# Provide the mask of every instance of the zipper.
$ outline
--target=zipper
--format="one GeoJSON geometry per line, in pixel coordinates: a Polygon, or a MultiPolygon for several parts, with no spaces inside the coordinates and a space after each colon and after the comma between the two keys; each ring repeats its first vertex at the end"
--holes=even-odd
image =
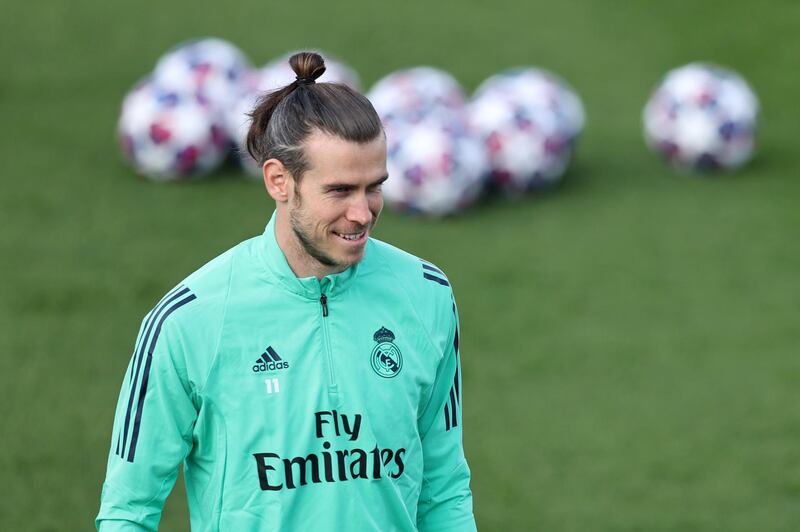
{"type": "Polygon", "coordinates": [[[320,298],[320,302],[322,307],[322,313],[323,317],[327,317],[328,316],[327,297],[325,294],[321,294],[320,298]]]}
{"type": "Polygon", "coordinates": [[[338,393],[333,362],[333,357],[328,326],[328,322],[327,318],[329,313],[326,294],[322,293],[320,296],[320,302],[322,309],[322,321],[323,337],[327,358],[329,373],[329,393],[334,394],[338,393]]]}

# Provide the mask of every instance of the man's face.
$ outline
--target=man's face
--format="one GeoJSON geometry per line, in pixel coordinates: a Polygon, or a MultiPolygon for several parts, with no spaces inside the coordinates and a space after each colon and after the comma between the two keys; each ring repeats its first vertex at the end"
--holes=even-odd
{"type": "Polygon", "coordinates": [[[363,259],[367,239],[384,205],[380,186],[387,177],[386,160],[386,143],[383,135],[367,143],[359,144],[317,131],[310,135],[304,147],[309,166],[299,184],[295,184],[288,200],[289,217],[292,229],[303,251],[331,272],[341,271],[363,259]]]}

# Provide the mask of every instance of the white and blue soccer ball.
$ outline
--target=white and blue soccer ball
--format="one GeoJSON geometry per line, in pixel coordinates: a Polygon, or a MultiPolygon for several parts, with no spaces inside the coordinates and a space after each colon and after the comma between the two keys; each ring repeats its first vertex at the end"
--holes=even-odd
{"type": "Polygon", "coordinates": [[[654,90],[643,111],[644,136],[649,147],[679,169],[700,171],[731,170],[741,167],[751,158],[754,149],[759,106],[757,97],[746,81],[737,73],[715,65],[702,63],[692,63],[668,72],[654,90]]]}
{"type": "Polygon", "coordinates": [[[458,81],[450,74],[437,68],[426,66],[420,66],[394,72],[380,79],[370,90],[367,95],[384,124],[395,122],[415,123],[426,119],[433,114],[442,114],[461,113],[466,106],[467,98],[458,81]]]}
{"type": "Polygon", "coordinates": [[[246,89],[246,84],[252,64],[245,54],[233,44],[219,38],[204,38],[179,44],[164,54],[156,63],[152,76],[155,83],[166,89],[177,93],[193,95],[221,112],[231,106],[246,89]]]}
{"type": "Polygon", "coordinates": [[[464,117],[437,115],[433,114],[414,122],[391,122],[385,125],[387,138],[387,164],[389,179],[383,184],[383,196],[389,206],[397,210],[437,217],[458,213],[475,202],[483,190],[488,164],[485,151],[464,117]]]}
{"type": "Polygon", "coordinates": [[[548,71],[536,68],[520,68],[506,71],[488,78],[479,86],[469,107],[470,119],[488,153],[490,164],[490,182],[510,195],[551,186],[559,181],[565,172],[573,154],[574,147],[585,123],[584,109],[580,98],[566,82],[548,71]]]}
{"type": "Polygon", "coordinates": [[[208,174],[222,163],[229,148],[229,141],[225,133],[220,114],[205,101],[194,95],[177,92],[160,87],[149,78],[139,83],[124,98],[117,127],[118,136],[124,157],[140,175],[155,181],[174,181],[208,174]]]}
{"type": "MultiPolygon", "coordinates": [[[[260,97],[279,89],[294,81],[296,76],[289,63],[289,59],[296,52],[292,52],[274,60],[259,69],[252,70],[247,77],[246,88],[226,110],[225,115],[226,130],[233,143],[240,162],[247,175],[256,179],[261,179],[261,168],[246,150],[245,141],[252,121],[250,116],[260,97]]],[[[326,70],[317,81],[343,84],[359,91],[360,79],[356,71],[340,60],[323,52],[317,52],[324,57],[326,70]]]]}

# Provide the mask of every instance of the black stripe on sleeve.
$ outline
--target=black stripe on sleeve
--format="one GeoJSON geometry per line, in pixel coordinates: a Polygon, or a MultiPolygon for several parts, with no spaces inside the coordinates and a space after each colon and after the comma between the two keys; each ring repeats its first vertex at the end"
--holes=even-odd
{"type": "Polygon", "coordinates": [[[138,353],[134,353],[134,360],[131,368],[132,376],[130,380],[130,393],[123,427],[122,444],[119,454],[120,457],[124,457],[128,436],[133,404],[136,393],[138,379],[144,355],[145,345],[147,344],[155,322],[161,314],[169,305],[173,301],[189,291],[188,288],[179,286],[171,292],[167,294],[155,308],[151,312],[145,323],[139,346],[138,353]]]}
{"type": "Polygon", "coordinates": [[[137,338],[133,353],[129,377],[129,382],[133,383],[134,370],[135,366],[135,362],[137,354],[141,347],[142,342],[145,335],[144,333],[146,329],[149,324],[153,314],[155,311],[154,307],[147,315],[145,321],[145,325],[142,330],[142,332],[137,338]]]}
{"type": "Polygon", "coordinates": [[[435,267],[429,264],[425,263],[422,264],[422,265],[424,269],[435,272],[439,274],[444,275],[442,271],[435,267]]]}
{"type": "MultiPolygon", "coordinates": [[[[167,317],[176,310],[195,299],[195,295],[190,293],[188,296],[173,305],[161,316],[147,351],[147,357],[141,383],[136,413],[127,461],[132,462],[134,461],[143,409],[149,380],[149,376],[152,360],[152,356],[160,334],[162,326],[167,317]]],[[[186,292],[189,292],[187,287],[186,292]]]]}
{"type": "Polygon", "coordinates": [[[445,404],[444,408],[445,426],[445,431],[449,431],[451,427],[451,420],[449,412],[449,408],[448,404],[445,404]]]}
{"type": "Polygon", "coordinates": [[[449,282],[446,280],[427,273],[423,273],[424,278],[429,280],[434,281],[444,286],[450,286],[449,282]]]}
{"type": "Polygon", "coordinates": [[[457,409],[455,395],[454,391],[451,387],[450,394],[451,417],[452,415],[451,423],[453,429],[457,426],[457,409]]]}
{"type": "Polygon", "coordinates": [[[460,398],[459,379],[459,371],[457,366],[456,369],[454,380],[454,386],[456,398],[458,402],[460,402],[460,398]]]}
{"type": "MultiPolygon", "coordinates": [[[[145,325],[142,330],[142,332],[137,338],[133,354],[133,358],[135,361],[136,354],[139,350],[145,336],[145,332],[155,313],[157,313],[164,303],[178,291],[184,288],[180,285],[169,292],[168,292],[150,312],[146,316],[145,321],[145,325]]],[[[128,379],[132,382],[135,364],[131,364],[130,379],[128,379]]]]}

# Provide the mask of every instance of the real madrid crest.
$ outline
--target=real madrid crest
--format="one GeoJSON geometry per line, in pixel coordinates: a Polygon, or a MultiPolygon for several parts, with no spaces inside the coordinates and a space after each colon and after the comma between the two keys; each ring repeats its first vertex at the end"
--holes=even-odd
{"type": "Polygon", "coordinates": [[[381,327],[373,336],[374,340],[377,344],[372,351],[371,356],[371,365],[374,371],[380,376],[386,378],[393,378],[401,371],[403,363],[402,359],[402,355],[398,347],[393,343],[395,336],[392,332],[384,327],[381,327]]]}

